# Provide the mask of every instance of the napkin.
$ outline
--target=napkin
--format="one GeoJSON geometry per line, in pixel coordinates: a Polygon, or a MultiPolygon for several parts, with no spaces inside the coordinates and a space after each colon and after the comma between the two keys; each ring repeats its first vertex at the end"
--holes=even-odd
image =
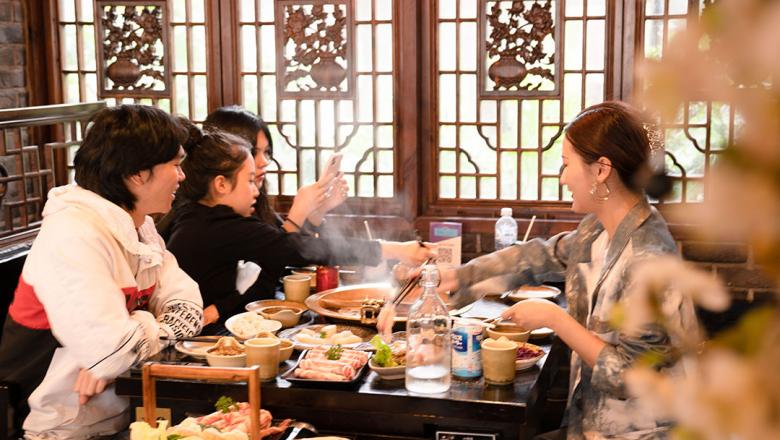
{"type": "Polygon", "coordinates": [[[240,295],[243,295],[256,281],[261,271],[261,267],[252,261],[245,262],[244,260],[238,260],[237,266],[236,289],[240,295]]]}

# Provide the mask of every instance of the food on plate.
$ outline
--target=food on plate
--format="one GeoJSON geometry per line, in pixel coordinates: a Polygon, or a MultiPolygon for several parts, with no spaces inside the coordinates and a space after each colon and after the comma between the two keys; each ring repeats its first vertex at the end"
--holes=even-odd
{"type": "MultiPolygon", "coordinates": [[[[270,325],[276,321],[271,320],[267,320],[257,313],[251,312],[247,312],[236,316],[232,321],[230,331],[242,339],[249,339],[255,337],[261,332],[268,331],[274,326],[270,325]]],[[[278,326],[274,330],[278,330],[278,326]]]]}
{"type": "Polygon", "coordinates": [[[331,348],[318,347],[307,352],[303,359],[300,360],[296,368],[293,372],[293,376],[297,378],[318,380],[335,381],[348,381],[354,379],[360,369],[364,366],[368,359],[368,355],[361,351],[346,349],[339,346],[329,347],[331,348]]]}
{"type": "Polygon", "coordinates": [[[544,354],[544,351],[537,347],[530,344],[518,344],[517,355],[515,359],[520,360],[532,359],[544,354]]]}
{"type": "MultiPolygon", "coordinates": [[[[160,421],[157,428],[152,428],[147,422],[135,422],[130,425],[130,440],[182,440],[197,439],[220,440],[248,440],[250,427],[250,405],[245,402],[235,403],[232,399],[222,396],[215,405],[218,411],[198,418],[188,417],[179,424],[167,429],[167,421],[160,421]]],[[[274,427],[271,412],[260,409],[260,438],[284,432],[292,420],[286,419],[274,427]]]]}
{"type": "Polygon", "coordinates": [[[370,342],[376,349],[376,351],[372,358],[374,364],[380,367],[392,367],[405,365],[406,353],[406,341],[395,341],[388,345],[383,341],[379,335],[375,335],[370,342]]]}
{"type": "Polygon", "coordinates": [[[212,354],[224,356],[233,356],[237,355],[244,354],[245,350],[243,346],[233,337],[221,337],[214,346],[208,349],[207,352],[212,354]]]}
{"type": "Polygon", "coordinates": [[[343,345],[359,343],[363,341],[362,338],[356,335],[349,330],[338,332],[338,327],[335,325],[327,325],[317,330],[313,330],[308,328],[304,328],[293,337],[300,343],[314,345],[343,345]]]}

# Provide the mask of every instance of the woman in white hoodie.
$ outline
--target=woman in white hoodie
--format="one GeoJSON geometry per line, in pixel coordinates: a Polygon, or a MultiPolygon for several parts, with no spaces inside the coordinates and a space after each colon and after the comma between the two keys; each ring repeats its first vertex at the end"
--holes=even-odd
{"type": "Polygon", "coordinates": [[[0,380],[17,385],[21,393],[19,405],[29,404],[29,413],[23,424],[26,438],[58,438],[79,439],[113,434],[128,426],[127,401],[115,395],[110,381],[134,364],[160,351],[165,346],[160,337],[174,338],[196,335],[202,326],[202,302],[197,284],[179,268],[178,264],[157,233],[149,214],[167,212],[184,175],[180,168],[187,131],[170,115],[151,106],[125,105],[102,110],[94,116],[74,160],[76,184],[51,189],[44,209],[42,226],[26,260],[5,324],[0,349],[0,380]]]}

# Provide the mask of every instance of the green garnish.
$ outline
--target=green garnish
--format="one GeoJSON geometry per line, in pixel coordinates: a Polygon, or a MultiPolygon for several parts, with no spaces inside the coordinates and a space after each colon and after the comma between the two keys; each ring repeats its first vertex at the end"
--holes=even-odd
{"type": "Polygon", "coordinates": [[[214,405],[216,409],[224,413],[228,413],[234,410],[236,403],[231,397],[221,396],[217,401],[215,405],[214,405]]]}
{"type": "Polygon", "coordinates": [[[321,333],[320,331],[319,337],[323,339],[326,339],[327,337],[327,333],[323,331],[321,333]]]}
{"type": "Polygon", "coordinates": [[[205,431],[207,429],[214,429],[218,431],[218,432],[222,432],[221,429],[213,425],[205,424],[199,424],[201,423],[197,424],[200,426],[201,430],[201,431],[205,431]]]}
{"type": "Polygon", "coordinates": [[[172,434],[167,436],[167,440],[179,440],[185,437],[179,434],[172,434]]]}
{"type": "Polygon", "coordinates": [[[343,349],[340,344],[336,344],[338,345],[333,346],[327,350],[326,354],[328,359],[331,360],[339,360],[341,357],[343,350],[343,349]]]}
{"type": "Polygon", "coordinates": [[[375,335],[369,342],[376,348],[376,351],[372,358],[375,364],[381,367],[393,367],[399,365],[394,361],[391,348],[383,341],[379,335],[375,335]]]}

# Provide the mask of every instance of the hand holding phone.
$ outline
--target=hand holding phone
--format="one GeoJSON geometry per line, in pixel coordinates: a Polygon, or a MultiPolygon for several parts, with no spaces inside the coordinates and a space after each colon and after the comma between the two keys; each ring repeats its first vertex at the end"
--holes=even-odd
{"type": "Polygon", "coordinates": [[[328,159],[322,174],[320,178],[320,183],[324,184],[328,182],[338,175],[340,171],[340,166],[343,154],[339,153],[333,153],[328,159]]]}

